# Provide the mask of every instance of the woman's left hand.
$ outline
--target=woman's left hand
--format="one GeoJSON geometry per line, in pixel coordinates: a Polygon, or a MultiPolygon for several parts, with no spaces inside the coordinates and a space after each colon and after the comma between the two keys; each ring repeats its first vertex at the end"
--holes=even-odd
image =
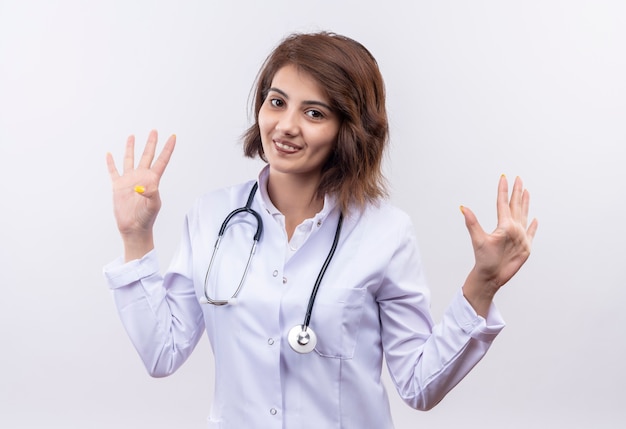
{"type": "Polygon", "coordinates": [[[478,313],[485,316],[497,291],[514,276],[529,257],[531,250],[531,244],[539,224],[535,218],[528,226],[528,217],[530,198],[528,191],[523,188],[522,180],[517,176],[509,201],[508,184],[506,177],[502,175],[498,184],[497,207],[497,227],[491,234],[487,234],[482,228],[473,212],[465,207],[461,207],[471,239],[475,257],[475,265],[468,277],[463,287],[463,292],[466,298],[478,313]]]}

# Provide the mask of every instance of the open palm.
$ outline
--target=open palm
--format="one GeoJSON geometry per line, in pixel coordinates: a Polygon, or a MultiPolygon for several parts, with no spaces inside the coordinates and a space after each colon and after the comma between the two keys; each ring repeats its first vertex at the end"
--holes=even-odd
{"type": "Polygon", "coordinates": [[[516,177],[510,199],[508,193],[508,182],[504,174],[500,179],[498,186],[497,205],[497,225],[493,233],[486,233],[480,225],[475,215],[469,208],[461,207],[470,236],[475,257],[475,265],[464,287],[464,291],[471,303],[481,301],[475,297],[492,298],[500,287],[509,281],[527,260],[531,251],[531,245],[539,223],[534,219],[528,225],[528,217],[530,198],[528,191],[523,188],[522,179],[516,177]]]}
{"type": "Polygon", "coordinates": [[[134,135],[128,138],[124,157],[122,174],[119,173],[111,154],[107,154],[107,166],[112,181],[114,213],[120,233],[123,238],[151,234],[153,225],[161,206],[161,202],[158,189],[160,181],[174,149],[176,139],[174,135],[170,137],[156,160],[154,160],[158,137],[157,133],[154,129],[150,133],[141,158],[136,167],[134,160],[134,135]]]}

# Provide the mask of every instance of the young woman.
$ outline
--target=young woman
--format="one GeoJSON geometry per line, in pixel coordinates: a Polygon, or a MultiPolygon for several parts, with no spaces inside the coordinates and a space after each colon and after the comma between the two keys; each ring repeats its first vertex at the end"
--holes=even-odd
{"type": "Polygon", "coordinates": [[[244,154],[260,157],[268,163],[255,180],[202,196],[188,213],[180,248],[167,272],[162,277],[154,254],[152,228],[161,204],[157,187],[175,146],[175,136],[170,137],[156,159],[157,133],[151,132],[138,166],[134,162],[134,137],[129,137],[121,175],[109,154],[107,162],[113,185],[115,217],[124,243],[124,256],[104,269],[123,323],[150,374],[158,378],[173,373],[186,359],[206,330],[215,358],[215,396],[209,419],[211,428],[393,428],[393,424],[381,375],[383,356],[398,393],[412,408],[433,408],[481,359],[504,324],[492,303],[495,293],[516,273],[528,257],[537,222],[528,223],[529,195],[517,178],[509,198],[507,178],[500,178],[497,197],[498,226],[492,234],[484,233],[471,210],[462,208],[475,253],[475,266],[451,302],[441,322],[435,325],[429,312],[429,296],[410,218],[387,202],[380,162],[389,137],[383,81],[374,57],[358,42],[333,33],[294,34],[282,41],[264,63],[257,80],[254,103],[255,122],[244,135],[244,154]]]}

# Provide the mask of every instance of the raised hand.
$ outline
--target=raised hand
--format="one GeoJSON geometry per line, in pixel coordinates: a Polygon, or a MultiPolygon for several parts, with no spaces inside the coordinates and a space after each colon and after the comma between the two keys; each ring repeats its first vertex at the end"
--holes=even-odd
{"type": "Polygon", "coordinates": [[[530,198],[528,191],[523,188],[522,179],[516,177],[510,199],[508,192],[508,182],[504,174],[500,179],[498,186],[497,205],[497,227],[491,234],[487,234],[480,225],[473,212],[465,207],[461,207],[470,236],[475,256],[475,265],[462,288],[465,296],[478,313],[484,316],[496,292],[515,275],[528,258],[530,254],[532,242],[539,224],[535,218],[528,226],[528,217],[530,198]]]}
{"type": "Polygon", "coordinates": [[[114,213],[118,228],[124,242],[126,260],[140,258],[153,248],[152,228],[161,206],[159,191],[159,183],[175,147],[176,137],[170,136],[158,157],[154,160],[158,138],[157,132],[153,129],[150,133],[142,155],[136,167],[134,159],[134,136],[130,136],[127,140],[122,174],[119,173],[111,154],[107,154],[107,166],[112,181],[114,213]]]}

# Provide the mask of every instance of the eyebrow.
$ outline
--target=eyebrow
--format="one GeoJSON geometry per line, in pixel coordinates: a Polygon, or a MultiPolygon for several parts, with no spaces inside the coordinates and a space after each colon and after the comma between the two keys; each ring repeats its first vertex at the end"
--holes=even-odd
{"type": "MultiPolygon", "coordinates": [[[[314,100],[304,100],[303,104],[308,105],[317,105],[325,108],[331,111],[333,111],[333,109],[328,105],[327,104],[320,101],[314,100]]],[[[289,96],[285,92],[278,88],[272,87],[268,88],[268,93],[272,91],[276,92],[283,96],[284,98],[288,100],[289,96]]]]}

